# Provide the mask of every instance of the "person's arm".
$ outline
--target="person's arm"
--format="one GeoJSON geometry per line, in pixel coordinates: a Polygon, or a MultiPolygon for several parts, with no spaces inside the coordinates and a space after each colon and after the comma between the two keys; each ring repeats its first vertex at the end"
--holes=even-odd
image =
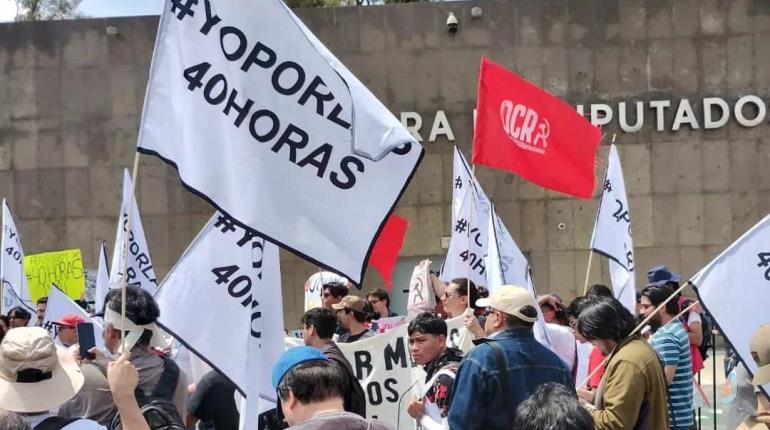
{"type": "Polygon", "coordinates": [[[667,385],[672,385],[675,376],[678,363],[679,348],[674,339],[669,336],[667,336],[654,343],[654,348],[658,354],[664,366],[664,372],[667,385]]]}
{"type": "Polygon", "coordinates": [[[698,346],[700,346],[703,340],[702,326],[702,322],[691,322],[688,324],[688,328],[687,332],[689,340],[689,343],[698,346]]]}
{"type": "Polygon", "coordinates": [[[587,408],[594,418],[596,430],[617,430],[633,428],[638,418],[645,392],[645,378],[636,366],[624,361],[619,361],[606,370],[604,390],[602,400],[603,405],[602,409],[587,408]]]}
{"type": "Polygon", "coordinates": [[[128,360],[128,354],[124,354],[116,361],[109,363],[107,373],[107,378],[111,393],[121,419],[122,428],[125,430],[151,430],[143,416],[141,412],[134,393],[138,383],[138,372],[128,360]]]}

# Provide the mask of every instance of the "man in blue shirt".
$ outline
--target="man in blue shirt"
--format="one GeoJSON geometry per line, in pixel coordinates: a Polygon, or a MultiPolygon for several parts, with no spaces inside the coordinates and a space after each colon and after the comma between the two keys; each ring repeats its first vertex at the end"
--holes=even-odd
{"type": "MultiPolygon", "coordinates": [[[[694,424],[692,403],[693,399],[693,380],[689,340],[687,333],[680,321],[675,318],[679,311],[677,300],[670,300],[661,310],[650,319],[650,325],[654,332],[650,342],[662,361],[667,384],[669,411],[669,425],[672,430],[687,429],[694,424]]],[[[647,317],[652,314],[656,307],[665,301],[674,292],[669,286],[652,284],[642,291],[640,305],[642,313],[647,317]]]]}
{"type": "Polygon", "coordinates": [[[543,384],[549,382],[557,382],[573,390],[574,384],[570,371],[562,360],[535,340],[532,327],[537,319],[535,298],[524,288],[509,285],[499,287],[487,298],[478,300],[475,306],[489,310],[484,329],[488,337],[478,341],[477,346],[468,353],[459,367],[454,386],[448,420],[450,429],[477,430],[511,429],[516,408],[543,384]]]}

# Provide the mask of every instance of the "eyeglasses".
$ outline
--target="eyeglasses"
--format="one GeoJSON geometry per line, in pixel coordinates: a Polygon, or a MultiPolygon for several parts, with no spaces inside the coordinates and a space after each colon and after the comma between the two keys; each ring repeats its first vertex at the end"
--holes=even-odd
{"type": "Polygon", "coordinates": [[[450,294],[446,292],[444,292],[443,296],[441,297],[445,299],[451,297],[460,297],[460,295],[456,294],[450,294]]]}

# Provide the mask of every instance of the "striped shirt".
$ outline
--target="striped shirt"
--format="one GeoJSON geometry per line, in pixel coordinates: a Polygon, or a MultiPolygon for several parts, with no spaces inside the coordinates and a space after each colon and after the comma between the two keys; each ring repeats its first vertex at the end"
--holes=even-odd
{"type": "Polygon", "coordinates": [[[652,338],[651,344],[660,357],[665,367],[676,366],[675,376],[672,383],[668,385],[669,409],[669,422],[672,429],[685,429],[693,425],[692,405],[693,401],[693,383],[691,367],[691,360],[688,336],[681,322],[676,319],[658,329],[652,338]]]}

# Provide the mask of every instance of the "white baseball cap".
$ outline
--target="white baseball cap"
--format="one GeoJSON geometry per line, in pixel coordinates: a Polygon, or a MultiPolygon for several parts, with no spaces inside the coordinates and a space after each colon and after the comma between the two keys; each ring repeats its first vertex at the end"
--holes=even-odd
{"type": "Polygon", "coordinates": [[[495,310],[514,316],[526,322],[535,322],[538,318],[536,314],[534,317],[524,315],[521,310],[529,305],[533,307],[537,306],[535,299],[525,288],[513,285],[505,285],[497,288],[492,292],[488,298],[483,298],[476,301],[476,307],[490,307],[495,310]]]}

